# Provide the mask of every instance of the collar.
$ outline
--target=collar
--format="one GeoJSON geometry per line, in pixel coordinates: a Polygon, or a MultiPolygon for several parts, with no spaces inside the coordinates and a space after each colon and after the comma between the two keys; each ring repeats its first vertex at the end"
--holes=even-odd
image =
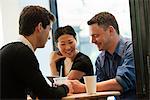
{"type": "Polygon", "coordinates": [[[132,42],[131,41],[129,38],[126,38],[120,37],[120,39],[118,43],[114,53],[117,53],[121,58],[124,54],[124,53],[126,50],[128,44],[132,42]]]}
{"type": "Polygon", "coordinates": [[[121,57],[125,56],[124,55],[124,51],[125,52],[128,44],[132,42],[131,41],[129,38],[124,38],[120,36],[120,39],[114,52],[113,55],[112,55],[108,52],[104,50],[105,51],[101,51],[100,56],[104,58],[105,58],[105,55],[110,57],[111,56],[112,56],[116,54],[120,56],[121,57]]]}
{"type": "Polygon", "coordinates": [[[22,35],[21,34],[18,40],[29,47],[34,53],[34,50],[32,44],[22,35]]]}

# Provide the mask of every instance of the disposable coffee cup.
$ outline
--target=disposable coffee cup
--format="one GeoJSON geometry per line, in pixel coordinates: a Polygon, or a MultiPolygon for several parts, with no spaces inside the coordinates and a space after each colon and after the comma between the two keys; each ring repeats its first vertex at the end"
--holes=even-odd
{"type": "Polygon", "coordinates": [[[96,92],[96,76],[85,76],[83,77],[84,79],[86,91],[86,93],[91,94],[97,93],[96,92]]]}

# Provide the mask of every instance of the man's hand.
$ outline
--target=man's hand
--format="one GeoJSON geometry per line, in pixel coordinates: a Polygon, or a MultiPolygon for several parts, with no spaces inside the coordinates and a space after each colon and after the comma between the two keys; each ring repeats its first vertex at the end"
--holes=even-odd
{"type": "Polygon", "coordinates": [[[63,83],[68,86],[69,90],[68,96],[69,95],[74,93],[74,89],[73,88],[70,80],[67,80],[63,83]]]}
{"type": "Polygon", "coordinates": [[[77,93],[86,92],[85,89],[85,84],[84,84],[77,80],[68,80],[71,82],[74,92],[72,93],[77,93]]]}

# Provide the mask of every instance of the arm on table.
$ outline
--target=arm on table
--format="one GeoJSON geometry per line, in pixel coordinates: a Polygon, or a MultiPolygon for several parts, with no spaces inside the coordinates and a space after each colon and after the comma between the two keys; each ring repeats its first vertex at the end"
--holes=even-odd
{"type": "Polygon", "coordinates": [[[116,79],[110,79],[110,80],[99,82],[96,84],[97,91],[102,91],[113,90],[122,92],[123,90],[122,86],[118,83],[116,79]]]}
{"type": "MultiPolygon", "coordinates": [[[[122,92],[123,90],[123,89],[120,84],[115,80],[117,79],[111,79],[106,81],[100,82],[99,81],[96,85],[97,91],[112,91],[113,90],[122,92]]],[[[83,84],[77,80],[70,80],[72,84],[74,91],[74,93],[78,93],[85,92],[85,84],[83,84]]]]}

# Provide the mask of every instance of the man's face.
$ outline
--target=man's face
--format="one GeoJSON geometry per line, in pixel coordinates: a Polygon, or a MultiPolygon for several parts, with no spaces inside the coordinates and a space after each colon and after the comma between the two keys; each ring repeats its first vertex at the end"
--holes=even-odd
{"type": "Polygon", "coordinates": [[[107,50],[109,46],[110,43],[109,42],[110,38],[108,29],[105,30],[102,26],[100,26],[97,24],[93,24],[89,26],[90,35],[92,38],[92,43],[95,43],[97,46],[100,52],[102,50],[107,50]]]}
{"type": "Polygon", "coordinates": [[[50,36],[49,37],[49,32],[51,35],[52,28],[52,24],[48,25],[47,25],[45,29],[42,27],[41,28],[40,36],[38,37],[40,37],[38,41],[38,47],[41,48],[45,47],[45,45],[47,41],[50,36]]]}

